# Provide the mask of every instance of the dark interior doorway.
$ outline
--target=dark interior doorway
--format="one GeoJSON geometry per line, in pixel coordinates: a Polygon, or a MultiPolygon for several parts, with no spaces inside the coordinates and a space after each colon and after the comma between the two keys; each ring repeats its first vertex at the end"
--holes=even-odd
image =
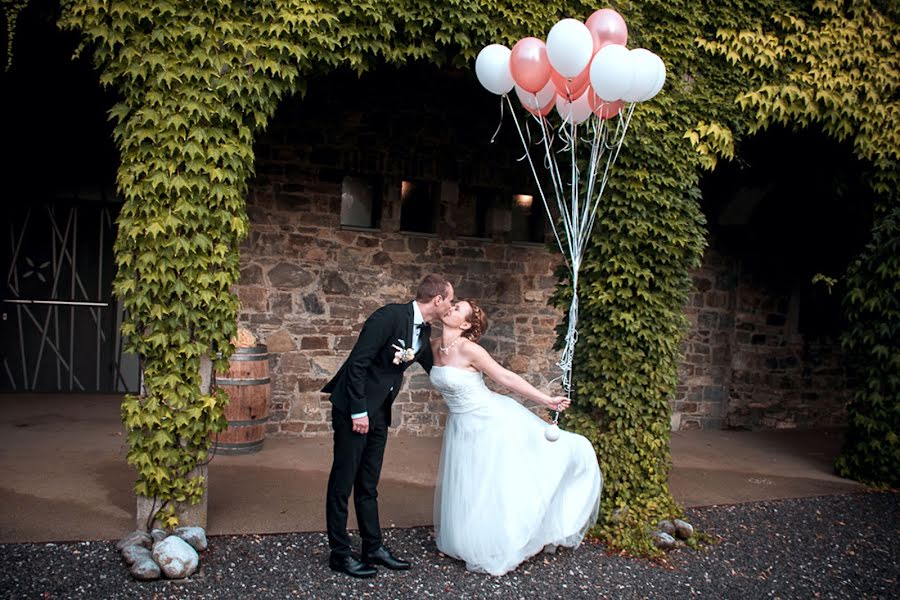
{"type": "Polygon", "coordinates": [[[817,273],[842,278],[849,263],[860,251],[869,237],[872,221],[873,196],[864,182],[866,165],[853,156],[847,144],[834,141],[819,130],[809,129],[796,132],[777,126],[752,137],[740,145],[737,159],[720,165],[702,180],[703,208],[708,220],[712,242],[719,251],[739,260],[742,275],[774,292],[796,297],[799,302],[797,332],[812,337],[835,337],[843,327],[839,286],[830,293],[825,285],[811,283],[817,273]]]}
{"type": "Polygon", "coordinates": [[[23,202],[60,196],[95,196],[98,189],[114,189],[117,160],[117,154],[112,135],[113,125],[106,116],[116,97],[99,86],[99,72],[94,70],[87,55],[73,60],[78,39],[75,33],[60,31],[56,24],[59,14],[59,2],[32,0],[18,14],[12,46],[12,61],[8,70],[0,72],[0,81],[4,90],[3,132],[2,141],[9,175],[4,182],[8,199],[23,202]]]}
{"type": "Polygon", "coordinates": [[[7,212],[0,235],[3,281],[0,314],[0,391],[53,391],[98,392],[135,391],[137,384],[137,363],[133,357],[122,358],[118,327],[122,315],[112,295],[114,224],[121,205],[115,190],[117,155],[107,114],[116,98],[100,87],[99,76],[86,56],[73,60],[78,36],[58,29],[59,2],[32,0],[17,15],[12,43],[12,62],[0,73],[5,109],[2,114],[2,142],[6,173],[1,184],[7,212]]]}

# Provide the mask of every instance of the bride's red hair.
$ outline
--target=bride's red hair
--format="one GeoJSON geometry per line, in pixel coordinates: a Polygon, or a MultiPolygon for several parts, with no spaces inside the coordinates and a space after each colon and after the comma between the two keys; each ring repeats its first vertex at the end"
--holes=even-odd
{"type": "Polygon", "coordinates": [[[463,300],[470,305],[470,312],[466,318],[466,322],[471,326],[468,329],[462,332],[462,336],[471,341],[476,342],[484,335],[488,327],[488,321],[485,312],[473,300],[463,300]]]}

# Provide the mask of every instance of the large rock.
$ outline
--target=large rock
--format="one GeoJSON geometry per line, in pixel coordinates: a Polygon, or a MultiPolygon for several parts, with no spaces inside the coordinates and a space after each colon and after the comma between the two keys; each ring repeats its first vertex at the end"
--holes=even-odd
{"type": "Polygon", "coordinates": [[[680,519],[675,519],[674,522],[677,537],[685,540],[691,538],[694,533],[694,529],[692,525],[685,521],[680,519]]]}
{"type": "Polygon", "coordinates": [[[665,550],[670,550],[676,546],[676,540],[670,535],[664,532],[656,531],[651,534],[654,545],[659,548],[665,550]]]}
{"type": "Polygon", "coordinates": [[[138,545],[131,545],[122,549],[121,553],[123,558],[128,565],[132,565],[138,562],[141,562],[145,560],[151,560],[151,550],[145,547],[138,545]]]}
{"type": "Polygon", "coordinates": [[[136,562],[131,566],[130,573],[135,579],[143,581],[152,581],[160,578],[161,572],[159,565],[150,558],[148,557],[147,559],[136,562]]]}
{"type": "Polygon", "coordinates": [[[180,579],[191,576],[196,570],[199,564],[199,556],[197,552],[192,546],[176,535],[172,535],[154,545],[152,556],[159,565],[166,577],[172,579],[180,579]]]}
{"type": "Polygon", "coordinates": [[[671,520],[661,520],[658,524],[658,530],[671,536],[674,536],[676,532],[676,528],[674,524],[671,520]]]}
{"type": "Polygon", "coordinates": [[[208,543],[204,528],[199,527],[180,527],[176,529],[175,534],[192,546],[196,551],[201,552],[206,550],[208,546],[208,543]]]}
{"type": "Polygon", "coordinates": [[[150,534],[153,542],[155,544],[162,541],[168,537],[169,533],[163,529],[157,528],[152,530],[150,534]]]}
{"type": "Polygon", "coordinates": [[[116,548],[120,551],[129,546],[139,545],[147,548],[148,549],[152,547],[153,540],[147,532],[142,530],[135,530],[124,537],[117,543],[116,548]]]}

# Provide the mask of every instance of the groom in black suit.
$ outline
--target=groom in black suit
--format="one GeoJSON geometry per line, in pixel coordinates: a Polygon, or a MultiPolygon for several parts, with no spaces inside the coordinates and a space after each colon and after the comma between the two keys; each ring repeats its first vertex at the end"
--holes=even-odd
{"type": "Polygon", "coordinates": [[[365,322],[354,347],[338,372],[321,391],[331,394],[334,443],[333,462],[327,489],[326,510],[331,569],[356,577],[370,577],[376,574],[375,564],[398,570],[408,569],[411,564],[396,557],[383,545],[378,515],[377,490],[391,416],[391,406],[403,383],[403,372],[415,360],[429,373],[433,364],[429,320],[443,317],[450,309],[453,298],[453,287],[444,277],[433,274],[425,277],[419,285],[415,301],[405,304],[389,304],[375,311],[365,322]],[[347,528],[349,495],[352,489],[362,544],[361,559],[352,553],[347,528]]]}

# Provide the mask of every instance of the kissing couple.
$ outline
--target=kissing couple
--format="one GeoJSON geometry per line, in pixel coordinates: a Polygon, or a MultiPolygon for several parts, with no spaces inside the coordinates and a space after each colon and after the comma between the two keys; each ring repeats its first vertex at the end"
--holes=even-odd
{"type": "Polygon", "coordinates": [[[429,374],[432,385],[440,392],[448,408],[434,502],[434,522],[438,550],[463,562],[470,571],[502,576],[541,551],[554,551],[558,546],[577,547],[598,516],[602,478],[593,445],[583,436],[563,431],[556,443],[545,440],[544,429],[550,425],[512,398],[491,391],[485,384],[484,376],[518,395],[552,410],[564,410],[570,405],[567,397],[547,395],[496,362],[478,342],[489,324],[484,311],[472,300],[454,301],[454,287],[441,275],[431,274],[422,279],[413,302],[384,305],[367,318],[349,357],[321,391],[330,394],[334,445],[333,462],[327,487],[326,514],[331,569],[360,579],[377,575],[377,567],[404,571],[412,565],[384,546],[378,517],[377,490],[391,418],[391,406],[402,385],[404,370],[417,361],[429,374]],[[353,553],[347,531],[348,505],[351,490],[362,543],[361,554],[353,553]],[[431,339],[432,322],[441,322],[441,336],[431,339]]]}

